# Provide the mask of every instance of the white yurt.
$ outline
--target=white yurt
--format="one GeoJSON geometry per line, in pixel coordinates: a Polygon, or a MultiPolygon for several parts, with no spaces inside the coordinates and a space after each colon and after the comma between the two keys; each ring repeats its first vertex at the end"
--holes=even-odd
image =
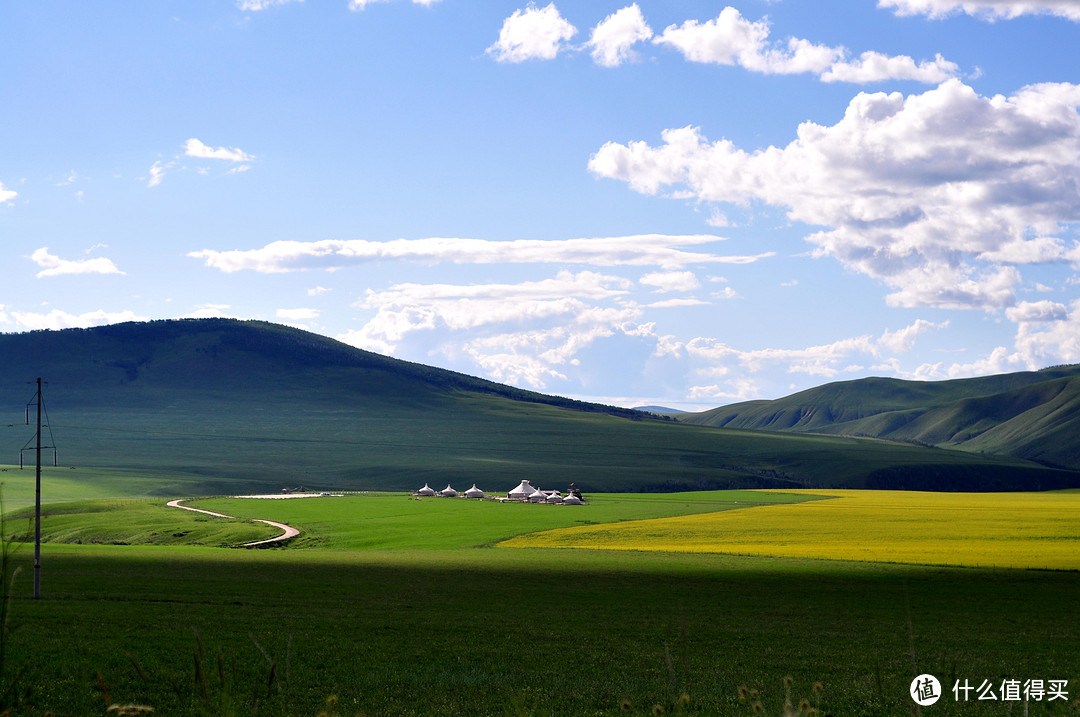
{"type": "Polygon", "coordinates": [[[435,496],[436,492],[426,483],[423,487],[417,491],[417,496],[435,496]]]}
{"type": "Polygon", "coordinates": [[[564,505],[582,505],[582,500],[575,496],[571,494],[563,498],[562,503],[564,505]]]}
{"type": "Polygon", "coordinates": [[[444,497],[457,497],[458,493],[449,485],[443,490],[439,493],[444,497]]]}
{"type": "Polygon", "coordinates": [[[533,493],[529,494],[528,499],[529,503],[537,503],[545,500],[547,496],[543,492],[538,489],[536,489],[533,493]]]}
{"type": "Polygon", "coordinates": [[[529,482],[528,480],[523,480],[518,487],[515,488],[508,492],[508,497],[513,500],[527,500],[529,496],[536,490],[529,482]]]}
{"type": "Polygon", "coordinates": [[[562,503],[564,499],[559,493],[558,491],[553,491],[547,495],[547,501],[550,503],[562,503]]]}
{"type": "Polygon", "coordinates": [[[484,494],[482,490],[478,489],[475,483],[474,483],[471,488],[465,491],[464,496],[467,498],[483,498],[484,494]]]}

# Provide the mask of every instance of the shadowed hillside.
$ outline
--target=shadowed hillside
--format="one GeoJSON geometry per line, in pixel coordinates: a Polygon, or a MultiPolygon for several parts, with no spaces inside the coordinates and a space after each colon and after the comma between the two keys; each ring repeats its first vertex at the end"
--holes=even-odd
{"type": "Polygon", "coordinates": [[[0,423],[0,462],[17,462],[19,448],[32,433],[23,423],[23,408],[34,392],[29,382],[41,375],[47,382],[46,401],[62,464],[75,468],[107,467],[190,474],[205,493],[292,488],[411,489],[427,483],[465,488],[474,481],[487,491],[505,491],[525,478],[543,487],[564,488],[573,481],[586,490],[675,490],[692,488],[853,486],[966,490],[1047,488],[1080,485],[1080,474],[1051,470],[1023,461],[872,440],[736,430],[687,425],[633,411],[538,394],[451,372],[380,356],[307,332],[268,323],[227,320],[187,320],[123,324],[92,329],[0,335],[0,405],[9,417],[0,423]]]}
{"type": "Polygon", "coordinates": [[[1043,370],[938,382],[917,382],[895,379],[871,378],[830,384],[772,401],[753,401],[731,405],[696,414],[679,416],[679,420],[692,424],[761,430],[865,436],[1021,458],[1059,467],[1080,468],[1080,366],[1063,366],[1043,370]]]}

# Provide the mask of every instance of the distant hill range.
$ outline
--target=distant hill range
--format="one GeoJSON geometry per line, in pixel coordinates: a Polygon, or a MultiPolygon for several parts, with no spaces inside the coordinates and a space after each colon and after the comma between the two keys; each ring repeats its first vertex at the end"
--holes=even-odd
{"type": "Polygon", "coordinates": [[[1078,460],[1065,454],[1075,441],[1050,407],[1054,380],[1069,384],[1054,394],[1062,399],[1075,393],[1070,370],[1040,373],[1041,381],[1004,377],[984,378],[984,403],[955,387],[949,402],[936,384],[882,383],[831,402],[823,392],[814,418],[793,404],[790,417],[755,422],[747,415],[712,413],[679,417],[728,426],[692,425],[658,415],[530,392],[457,373],[378,355],[305,331],[264,322],[211,319],[130,323],[86,329],[0,334],[0,418],[0,463],[18,463],[20,448],[33,433],[23,420],[34,377],[43,377],[50,425],[62,469],[77,477],[79,467],[124,468],[162,476],[156,494],[220,493],[302,487],[314,489],[405,490],[422,486],[468,488],[472,483],[489,492],[504,492],[525,478],[545,489],[566,489],[572,481],[585,491],[663,491],[736,487],[866,487],[956,490],[1011,490],[1080,487],[1080,473],[1024,460],[1029,456],[1072,469],[1078,460]],[[944,445],[953,440],[961,450],[843,436],[803,434],[799,431],[832,431],[854,421],[891,421],[905,411],[917,414],[905,423],[927,429],[890,437],[944,445]],[[947,425],[939,409],[970,426],[968,440],[928,439],[930,424],[947,425]],[[1048,407],[1035,429],[1005,420],[1038,393],[1048,407]],[[973,452],[974,441],[991,439],[994,448],[1028,446],[1030,453],[996,450],[994,456],[973,452]],[[1012,414],[1000,397],[1025,387],[1037,393],[1015,397],[1012,414]],[[754,422],[753,431],[729,425],[754,422]],[[989,421],[997,427],[977,432],[989,421]]]}
{"type": "Polygon", "coordinates": [[[775,400],[738,403],[700,413],[680,415],[678,420],[698,425],[771,431],[869,437],[1018,458],[1070,469],[1080,469],[1080,365],[967,379],[923,382],[884,378],[869,378],[828,384],[775,400]]]}
{"type": "Polygon", "coordinates": [[[660,415],[672,415],[686,413],[683,410],[656,405],[646,405],[644,406],[638,406],[634,407],[634,410],[660,415]]]}

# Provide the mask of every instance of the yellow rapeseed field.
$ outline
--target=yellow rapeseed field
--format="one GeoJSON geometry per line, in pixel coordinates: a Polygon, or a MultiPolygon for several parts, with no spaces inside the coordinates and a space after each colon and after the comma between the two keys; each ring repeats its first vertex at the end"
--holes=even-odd
{"type": "Polygon", "coordinates": [[[1014,493],[939,493],[898,491],[808,490],[784,492],[828,496],[821,500],[667,518],[573,527],[524,535],[499,543],[507,547],[566,547],[596,549],[723,553],[945,565],[1064,569],[1080,569],[1080,492],[1014,493]]]}

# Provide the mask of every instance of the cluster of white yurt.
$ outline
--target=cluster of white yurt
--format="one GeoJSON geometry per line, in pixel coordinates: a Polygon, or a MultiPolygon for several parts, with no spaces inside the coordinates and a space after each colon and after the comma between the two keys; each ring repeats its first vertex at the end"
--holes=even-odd
{"type": "MultiPolygon", "coordinates": [[[[423,487],[416,491],[415,495],[419,497],[459,497],[459,493],[449,483],[446,488],[440,491],[436,491],[426,483],[423,487]]],[[[463,494],[465,498],[485,498],[485,493],[474,484],[467,490],[463,494]]]]}
{"type": "MultiPolygon", "coordinates": [[[[556,490],[546,491],[533,486],[528,480],[522,480],[519,486],[509,491],[506,499],[498,498],[498,500],[509,500],[533,503],[538,503],[572,505],[583,505],[579,490],[573,489],[565,496],[556,490]]],[[[461,497],[479,499],[486,498],[485,493],[474,484],[461,495],[448,484],[446,488],[438,492],[426,483],[413,494],[418,497],[461,497]]]]}
{"type": "Polygon", "coordinates": [[[517,487],[508,492],[508,499],[536,503],[576,505],[581,505],[582,501],[579,495],[574,492],[564,496],[558,490],[546,491],[535,487],[527,480],[523,480],[517,487]]]}

